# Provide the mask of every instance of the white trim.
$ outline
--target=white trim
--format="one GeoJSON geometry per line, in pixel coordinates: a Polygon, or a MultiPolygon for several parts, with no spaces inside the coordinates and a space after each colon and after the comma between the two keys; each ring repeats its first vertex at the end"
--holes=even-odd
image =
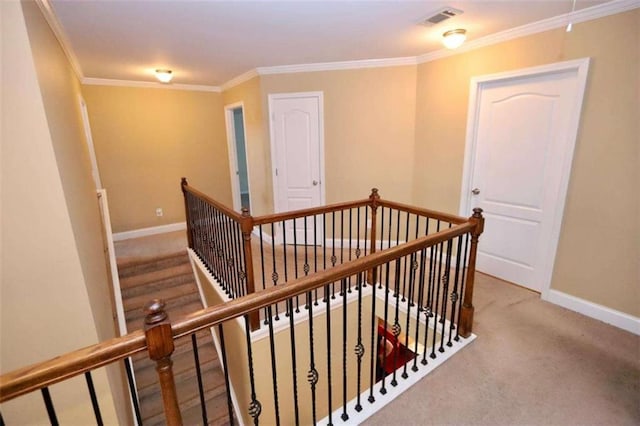
{"type": "MultiPolygon", "coordinates": [[[[107,194],[105,189],[99,189],[96,191],[101,215],[109,262],[109,268],[112,281],[112,284],[116,314],[116,319],[118,326],[119,336],[124,336],[128,333],[123,305],[123,300],[120,283],[112,230],[109,211],[107,194]]],[[[134,404],[134,400],[138,396],[133,394],[127,389],[130,401],[132,416],[135,425],[138,425],[135,414],[134,404]]],[[[131,372],[131,377],[134,389],[137,389],[136,383],[135,372],[132,367],[131,372]]]]}
{"type": "Polygon", "coordinates": [[[252,199],[249,160],[249,154],[246,128],[245,111],[244,102],[241,101],[224,106],[225,118],[225,126],[227,134],[227,140],[229,159],[229,166],[231,181],[233,206],[236,211],[241,211],[241,190],[238,176],[234,169],[238,166],[237,143],[235,136],[235,124],[233,114],[234,110],[240,108],[242,112],[243,127],[245,151],[245,157],[249,202],[250,208],[253,204],[252,199]]]}
{"type": "Polygon", "coordinates": [[[396,58],[370,59],[332,62],[316,63],[288,65],[264,67],[256,67],[257,75],[287,74],[291,73],[329,71],[359,69],[370,68],[387,67],[417,65],[417,57],[398,57],[396,58]]]}
{"type": "Polygon", "coordinates": [[[583,299],[552,289],[542,295],[542,299],[560,306],[614,326],[632,333],[636,335],[640,335],[640,318],[583,299]]]}
{"type": "MultiPolygon", "coordinates": [[[[443,353],[439,353],[435,359],[429,359],[426,366],[421,365],[417,372],[411,372],[409,376],[405,379],[401,377],[400,371],[405,367],[403,365],[396,370],[398,378],[398,385],[394,387],[390,385],[388,381],[386,387],[387,393],[383,395],[379,392],[382,386],[382,382],[376,383],[373,388],[376,400],[374,404],[368,403],[369,388],[361,393],[360,396],[362,411],[358,412],[355,409],[357,399],[355,398],[347,403],[347,411],[349,414],[349,419],[345,421],[341,419],[342,407],[335,410],[332,414],[333,425],[352,425],[361,423],[384,407],[421,380],[465,347],[475,340],[476,334],[472,334],[467,338],[462,338],[458,341],[452,341],[452,346],[443,353]]],[[[328,416],[318,422],[317,424],[328,424],[328,416]]]]}
{"type": "MultiPolygon", "coordinates": [[[[271,241],[270,237],[267,233],[263,232],[262,235],[262,241],[267,244],[270,245],[271,245],[271,241]]],[[[253,235],[260,239],[261,235],[258,226],[254,226],[252,233],[253,235]]]]}
{"type": "Polygon", "coordinates": [[[570,22],[575,24],[592,20],[631,10],[640,7],[640,0],[615,0],[609,2],[600,4],[573,12],[560,15],[509,29],[485,36],[465,43],[460,47],[454,50],[448,49],[444,49],[417,56],[416,60],[417,64],[420,64],[451,56],[518,38],[558,28],[564,27],[570,22]]]}
{"type": "Polygon", "coordinates": [[[117,86],[122,87],[150,88],[159,89],[166,89],[192,91],[211,92],[220,92],[223,90],[218,86],[197,85],[187,84],[165,84],[158,82],[126,80],[98,78],[82,78],[80,82],[84,85],[117,86]]]}
{"type": "Polygon", "coordinates": [[[43,14],[49,26],[57,39],[73,70],[78,80],[82,80],[84,77],[80,64],[71,46],[71,44],[58,19],[53,7],[51,5],[50,0],[36,0],[36,2],[43,14]]]}
{"type": "Polygon", "coordinates": [[[121,232],[113,234],[114,241],[120,241],[133,238],[136,238],[153,235],[183,230],[186,230],[186,222],[180,222],[176,223],[151,227],[128,231],[121,232]]]}
{"type": "Polygon", "coordinates": [[[476,138],[479,115],[480,92],[484,84],[492,82],[571,71],[576,71],[576,86],[577,94],[568,126],[567,136],[568,140],[564,148],[563,157],[564,161],[557,193],[557,203],[554,207],[551,223],[550,237],[540,265],[541,271],[540,290],[544,296],[550,289],[552,275],[561,228],[564,209],[571,171],[571,167],[578,133],[590,59],[584,58],[506,72],[474,77],[470,80],[469,99],[462,185],[460,195],[460,214],[464,216],[469,214],[471,200],[470,195],[476,148],[476,138]]]}
{"type": "MultiPolygon", "coordinates": [[[[273,93],[268,94],[268,116],[270,141],[271,169],[275,213],[284,211],[278,201],[278,188],[276,170],[276,152],[273,121],[273,101],[278,99],[301,98],[317,98],[318,102],[318,120],[319,142],[319,157],[320,205],[321,206],[326,204],[325,165],[325,150],[324,141],[325,137],[324,126],[324,96],[322,91],[316,91],[312,92],[273,93]]],[[[281,226],[278,226],[276,232],[276,241],[282,241],[278,239],[281,226]]]]}
{"type": "Polygon", "coordinates": [[[105,233],[109,261],[109,265],[112,277],[112,285],[113,287],[117,320],[120,335],[123,336],[128,333],[126,323],[118,271],[114,244],[115,236],[112,232],[106,189],[97,189],[97,194],[103,221],[103,226],[105,233]]]}
{"type": "Polygon", "coordinates": [[[488,35],[468,42],[456,50],[443,49],[417,56],[317,63],[288,65],[265,67],[257,67],[241,74],[231,79],[219,86],[180,84],[166,84],[137,81],[90,78],[85,78],[68,38],[64,32],[54,11],[50,4],[50,0],[35,0],[59,42],[77,77],[83,84],[134,87],[147,87],[216,92],[226,91],[255,77],[262,75],[341,70],[414,65],[439,59],[517,38],[546,31],[565,26],[570,22],[576,24],[628,11],[640,7],[640,0],[615,0],[579,10],[574,12],[560,15],[488,35]]]}
{"type": "MultiPolygon", "coordinates": [[[[354,250],[358,248],[362,250],[369,250],[371,245],[370,240],[358,239],[354,239],[326,238],[325,241],[325,247],[329,248],[333,248],[334,244],[336,248],[349,248],[349,244],[351,244],[351,249],[354,250]]],[[[407,242],[403,240],[396,241],[392,240],[390,244],[388,240],[376,240],[375,246],[378,251],[382,245],[382,250],[387,249],[391,247],[396,247],[407,242]]]]}
{"type": "MultiPolygon", "coordinates": [[[[362,287],[361,296],[357,291],[353,291],[347,294],[346,301],[346,306],[358,300],[359,296],[363,298],[372,295],[372,285],[367,285],[362,287]]],[[[282,312],[279,316],[279,320],[273,320],[273,332],[276,333],[289,328],[291,319],[282,312]]],[[[269,327],[262,326],[258,329],[251,332],[251,341],[256,342],[269,336],[269,327]]],[[[309,317],[307,308],[300,307],[300,312],[293,312],[293,321],[294,325],[308,321],[309,317]]],[[[329,310],[333,311],[343,306],[345,301],[342,296],[334,298],[329,298],[329,310]]],[[[322,305],[322,307],[313,308],[313,317],[315,317],[326,314],[326,301],[319,299],[318,306],[322,305]]],[[[357,282],[353,285],[357,286],[357,282]]]]}
{"type": "Polygon", "coordinates": [[[234,78],[225,83],[221,87],[223,91],[259,75],[343,70],[411,65],[416,65],[455,55],[491,45],[500,43],[521,37],[559,28],[566,26],[570,22],[575,24],[625,12],[640,7],[640,0],[614,0],[573,12],[560,15],[509,29],[492,34],[467,42],[462,46],[454,50],[448,49],[442,49],[413,57],[406,57],[345,61],[264,67],[258,67],[234,78]]]}
{"type": "Polygon", "coordinates": [[[247,81],[248,81],[255,77],[259,76],[257,69],[253,69],[235,77],[221,85],[220,88],[224,91],[228,90],[247,81]]]}

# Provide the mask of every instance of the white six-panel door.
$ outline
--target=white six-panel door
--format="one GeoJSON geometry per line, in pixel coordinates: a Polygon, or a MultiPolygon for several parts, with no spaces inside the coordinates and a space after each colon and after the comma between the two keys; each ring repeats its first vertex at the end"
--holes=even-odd
{"type": "Polygon", "coordinates": [[[469,214],[471,208],[480,207],[484,210],[485,228],[478,250],[477,269],[481,271],[540,292],[548,288],[554,261],[580,112],[588,62],[584,62],[584,69],[575,61],[551,71],[548,67],[477,80],[471,87],[476,90],[470,106],[470,130],[466,162],[466,181],[463,189],[462,202],[465,214],[469,214]]]}
{"type": "MultiPolygon", "coordinates": [[[[323,180],[324,175],[323,160],[322,93],[315,92],[311,93],[269,94],[269,106],[271,117],[271,137],[275,208],[277,212],[283,212],[320,206],[324,203],[323,180]]],[[[292,222],[287,223],[285,234],[287,244],[294,243],[294,234],[299,245],[304,241],[305,225],[303,220],[297,220],[294,228],[292,222]]],[[[321,245],[322,224],[316,221],[316,233],[313,232],[313,220],[307,220],[306,228],[307,242],[311,245],[321,245]]],[[[278,240],[282,240],[280,235],[278,240]]]]}

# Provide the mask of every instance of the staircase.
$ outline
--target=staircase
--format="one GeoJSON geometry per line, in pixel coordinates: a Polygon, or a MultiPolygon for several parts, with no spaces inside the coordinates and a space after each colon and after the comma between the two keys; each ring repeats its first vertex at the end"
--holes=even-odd
{"type": "MultiPolygon", "coordinates": [[[[166,303],[166,310],[172,320],[184,315],[203,308],[186,250],[182,252],[151,257],[118,259],[118,267],[127,327],[131,331],[142,328],[144,317],[143,307],[149,301],[155,298],[163,299],[166,303]]],[[[207,330],[196,333],[201,371],[209,425],[225,425],[229,423],[224,377],[211,335],[207,330]]],[[[175,350],[172,356],[176,387],[184,426],[203,423],[199,391],[191,337],[175,340],[175,350]]],[[[143,425],[165,425],[162,401],[154,363],[143,353],[133,357],[133,363],[143,425]]]]}

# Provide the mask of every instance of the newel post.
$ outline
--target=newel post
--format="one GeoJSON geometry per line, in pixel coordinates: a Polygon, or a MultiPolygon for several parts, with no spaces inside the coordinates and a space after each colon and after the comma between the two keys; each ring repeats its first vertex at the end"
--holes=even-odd
{"type": "MultiPolygon", "coordinates": [[[[253,217],[250,214],[248,208],[242,207],[242,213],[241,228],[243,239],[244,262],[246,283],[246,295],[251,294],[255,292],[255,283],[252,252],[251,237],[254,225],[253,217]]],[[[255,311],[250,314],[250,324],[252,330],[256,330],[260,327],[259,312],[255,311]]]]}
{"type": "MultiPolygon", "coordinates": [[[[371,225],[370,254],[376,253],[377,225],[377,209],[379,205],[380,196],[377,188],[372,188],[370,196],[369,196],[371,212],[371,225]]],[[[371,285],[375,285],[377,281],[377,268],[367,271],[367,280],[371,285]]]]}
{"type": "Polygon", "coordinates": [[[167,314],[164,310],[165,304],[162,300],[154,299],[146,305],[144,311],[146,315],[144,322],[144,328],[149,357],[156,362],[156,370],[158,374],[167,426],[177,426],[182,424],[181,413],[180,413],[172,367],[171,355],[174,350],[174,344],[171,324],[167,314]]]}
{"type": "Polygon", "coordinates": [[[484,219],[481,208],[473,208],[473,214],[469,220],[475,223],[475,227],[471,233],[471,244],[464,296],[463,304],[461,309],[460,324],[459,323],[461,337],[469,337],[472,331],[474,311],[473,300],[473,295],[475,275],[477,248],[479,237],[482,233],[484,229],[484,219]]]}
{"type": "Polygon", "coordinates": [[[188,183],[186,177],[181,177],[181,189],[183,193],[184,202],[185,208],[185,212],[187,231],[188,247],[193,249],[192,230],[192,226],[191,222],[189,205],[187,197],[187,191],[188,183]]]}

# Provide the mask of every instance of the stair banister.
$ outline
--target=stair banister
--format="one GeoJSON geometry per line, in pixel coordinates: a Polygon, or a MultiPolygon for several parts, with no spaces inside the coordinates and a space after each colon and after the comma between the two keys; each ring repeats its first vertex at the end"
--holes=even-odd
{"type": "Polygon", "coordinates": [[[187,199],[186,192],[188,184],[186,177],[181,177],[181,190],[182,190],[185,209],[187,232],[188,247],[193,247],[193,241],[191,225],[190,211],[187,199]]]}
{"type": "MultiPolygon", "coordinates": [[[[241,228],[243,237],[244,263],[245,273],[246,294],[251,294],[255,292],[255,282],[253,264],[253,258],[251,242],[251,237],[254,225],[253,217],[250,214],[248,209],[243,207],[242,212],[241,228]]],[[[250,314],[250,325],[252,330],[257,330],[260,326],[259,312],[255,311],[250,314]]]]}
{"type": "Polygon", "coordinates": [[[465,338],[471,336],[474,315],[473,296],[476,262],[477,248],[480,234],[484,231],[484,219],[481,208],[473,208],[473,214],[468,220],[475,225],[471,233],[471,241],[470,254],[463,302],[460,319],[460,335],[465,338]]]}
{"type": "MultiPolygon", "coordinates": [[[[370,249],[369,253],[372,254],[376,252],[377,224],[377,209],[379,205],[380,197],[379,193],[377,188],[372,188],[370,196],[369,196],[371,212],[371,222],[370,245],[370,249]]],[[[367,279],[369,283],[374,284],[377,282],[377,268],[373,268],[367,272],[367,279]]]]}
{"type": "Polygon", "coordinates": [[[174,343],[171,323],[166,312],[164,311],[165,303],[159,299],[155,299],[145,306],[146,317],[144,323],[144,328],[149,357],[156,362],[156,370],[158,375],[167,425],[172,426],[180,426],[182,422],[172,368],[173,363],[171,359],[171,355],[174,350],[174,343]]]}

